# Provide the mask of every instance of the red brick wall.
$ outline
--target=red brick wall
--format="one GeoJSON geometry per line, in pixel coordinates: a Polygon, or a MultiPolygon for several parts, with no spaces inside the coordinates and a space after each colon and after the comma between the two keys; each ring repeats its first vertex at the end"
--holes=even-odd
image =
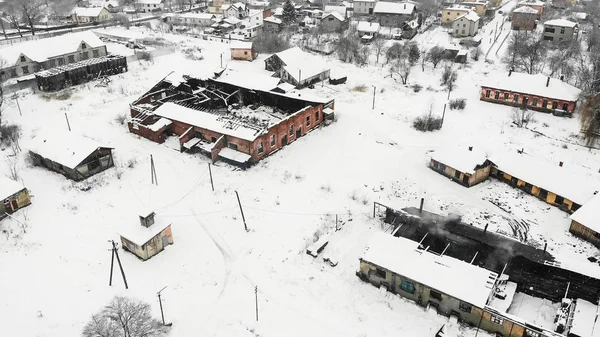
{"type": "Polygon", "coordinates": [[[222,148],[226,146],[226,143],[225,136],[221,136],[211,150],[211,158],[213,162],[213,163],[217,160],[218,156],[219,153],[222,148]]]}
{"type": "Polygon", "coordinates": [[[540,110],[551,111],[553,102],[557,102],[557,109],[562,109],[564,102],[568,104],[567,113],[573,113],[576,107],[576,102],[572,101],[566,101],[545,97],[505,91],[487,87],[482,87],[480,95],[480,99],[486,101],[503,104],[514,105],[514,95],[519,94],[517,104],[522,104],[524,96],[528,98],[527,107],[531,109],[540,110]],[[545,100],[549,101],[547,107],[543,107],[543,101],[545,100]],[[508,100],[503,99],[505,92],[509,94],[508,100]],[[533,105],[534,98],[538,99],[537,105],[533,105]],[[486,97],[486,92],[487,90],[491,91],[489,97],[486,97]],[[499,97],[495,100],[495,93],[499,91],[499,97]]]}
{"type": "Polygon", "coordinates": [[[145,138],[158,143],[162,143],[166,140],[165,133],[167,133],[170,126],[166,126],[155,132],[149,129],[143,125],[139,125],[137,129],[133,129],[133,122],[128,122],[129,131],[133,133],[141,136],[145,138]]]}

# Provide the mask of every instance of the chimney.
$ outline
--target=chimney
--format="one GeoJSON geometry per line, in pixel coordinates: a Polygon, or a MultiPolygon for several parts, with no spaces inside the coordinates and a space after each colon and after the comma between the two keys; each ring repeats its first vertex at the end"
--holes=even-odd
{"type": "Polygon", "coordinates": [[[422,212],[424,203],[424,198],[421,198],[419,210],[420,214],[422,212]]]}
{"type": "Polygon", "coordinates": [[[155,223],[154,216],[155,216],[155,212],[151,211],[153,212],[146,212],[139,214],[139,217],[141,225],[147,228],[151,226],[151,225],[155,223]]]}
{"type": "Polygon", "coordinates": [[[547,248],[547,241],[544,245],[544,252],[546,252],[547,248]]]}
{"type": "Polygon", "coordinates": [[[474,150],[473,149],[473,146],[469,146],[468,149],[470,151],[474,150]]]}
{"type": "Polygon", "coordinates": [[[547,78],[546,87],[550,86],[549,85],[550,79],[549,75],[547,78]]]}
{"type": "Polygon", "coordinates": [[[561,81],[564,81],[564,75],[561,75],[560,78],[561,81]]]}
{"type": "Polygon", "coordinates": [[[484,228],[483,234],[484,233],[485,234],[487,232],[488,224],[486,224],[484,228]]]}
{"type": "Polygon", "coordinates": [[[561,160],[559,163],[559,167],[562,167],[563,166],[563,162],[561,160]]]}
{"type": "Polygon", "coordinates": [[[512,73],[513,70],[511,69],[513,68],[509,69],[508,77],[509,76],[510,77],[512,73]]]}

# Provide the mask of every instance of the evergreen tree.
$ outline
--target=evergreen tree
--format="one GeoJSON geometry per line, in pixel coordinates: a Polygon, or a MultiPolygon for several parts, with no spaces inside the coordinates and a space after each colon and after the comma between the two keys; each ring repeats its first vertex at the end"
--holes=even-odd
{"type": "Polygon", "coordinates": [[[282,18],[283,24],[287,26],[295,22],[296,20],[296,10],[294,6],[291,2],[291,0],[287,0],[283,8],[282,18]]]}

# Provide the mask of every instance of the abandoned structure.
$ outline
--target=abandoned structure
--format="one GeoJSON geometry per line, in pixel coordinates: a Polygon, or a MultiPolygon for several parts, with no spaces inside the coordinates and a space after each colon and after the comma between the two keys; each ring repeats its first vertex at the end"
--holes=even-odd
{"type": "Polygon", "coordinates": [[[4,218],[8,214],[14,213],[18,210],[31,204],[30,196],[28,190],[20,183],[0,175],[0,219],[4,218]]]}
{"type": "Polygon", "coordinates": [[[600,194],[596,194],[593,198],[586,203],[579,209],[570,216],[571,222],[569,231],[574,235],[583,239],[591,243],[600,248],[600,194]]]}
{"type": "Polygon", "coordinates": [[[253,48],[253,43],[251,42],[236,41],[232,41],[230,47],[231,55],[231,59],[236,60],[242,60],[253,61],[256,57],[258,53],[255,52],[253,48]]]}
{"type": "Polygon", "coordinates": [[[467,149],[459,147],[454,148],[449,148],[436,151],[431,155],[431,159],[429,167],[435,171],[450,178],[455,181],[467,187],[470,187],[479,183],[488,178],[492,167],[493,163],[482,154],[474,151],[472,146],[467,149]]]}
{"type": "Polygon", "coordinates": [[[553,112],[556,114],[572,114],[575,110],[581,90],[573,86],[558,79],[551,78],[541,74],[533,74],[520,73],[509,71],[507,76],[493,77],[485,79],[481,87],[480,99],[489,102],[515,106],[543,112],[553,112]]]}
{"type": "Polygon", "coordinates": [[[514,30],[521,30],[532,31],[536,28],[537,24],[538,15],[538,11],[530,7],[526,6],[523,6],[516,9],[512,12],[511,28],[514,30]]]}
{"type": "Polygon", "coordinates": [[[219,159],[244,167],[254,163],[298,139],[323,123],[324,119],[333,116],[334,100],[317,98],[302,94],[284,94],[271,91],[277,87],[279,79],[267,76],[265,81],[248,80],[248,74],[231,72],[214,79],[199,79],[183,75],[172,73],[130,105],[132,119],[128,122],[129,130],[133,133],[162,144],[169,135],[177,135],[181,151],[203,153],[215,161],[219,159]]]}
{"type": "Polygon", "coordinates": [[[570,336],[592,336],[582,332],[593,326],[593,319],[584,323],[585,319],[594,313],[600,289],[600,280],[561,267],[548,252],[488,231],[462,222],[457,217],[445,217],[416,208],[408,208],[398,211],[385,207],[385,222],[391,225],[392,235],[376,233],[368,244],[360,260],[360,268],[357,274],[362,279],[389,291],[413,300],[421,305],[436,308],[439,314],[455,316],[461,320],[490,332],[513,337],[530,336],[547,337],[570,336]],[[538,313],[529,314],[529,310],[520,310],[520,306],[541,308],[544,303],[544,310],[553,310],[557,315],[539,319],[538,313]],[[569,311],[568,319],[563,320],[565,311],[569,311]],[[556,305],[562,302],[570,305],[556,305]]]}
{"type": "Polygon", "coordinates": [[[72,180],[79,181],[86,179],[113,166],[112,148],[101,146],[91,139],[81,136],[76,136],[71,131],[48,136],[39,135],[31,141],[29,149],[31,159],[35,165],[43,166],[48,169],[61,174],[72,180]]]}
{"type": "Polygon", "coordinates": [[[107,55],[100,57],[81,61],[57,67],[39,72],[35,74],[37,84],[39,91],[53,91],[60,90],[66,87],[83,83],[91,80],[96,79],[100,76],[112,75],[128,71],[126,57],[115,55],[107,55]]]}
{"type": "Polygon", "coordinates": [[[265,69],[276,73],[282,80],[299,88],[303,88],[312,84],[326,80],[329,78],[330,71],[329,67],[318,58],[310,54],[303,51],[298,47],[294,47],[284,51],[274,54],[265,60],[265,69]]]}
{"type": "Polygon", "coordinates": [[[144,211],[139,214],[139,219],[141,226],[137,226],[126,229],[119,233],[123,249],[127,250],[137,256],[142,260],[146,260],[157,254],[163,250],[169,245],[173,244],[173,238],[170,223],[161,223],[160,218],[156,218],[155,212],[149,211],[144,211]]]}

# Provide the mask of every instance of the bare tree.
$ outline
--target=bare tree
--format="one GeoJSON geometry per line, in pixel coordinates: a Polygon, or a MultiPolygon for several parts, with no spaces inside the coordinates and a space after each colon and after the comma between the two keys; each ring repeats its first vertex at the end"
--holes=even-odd
{"type": "Polygon", "coordinates": [[[376,64],[380,63],[379,62],[379,59],[381,54],[384,53],[384,49],[386,44],[386,40],[382,38],[377,38],[372,44],[374,48],[376,57],[376,64]]]}
{"type": "Polygon", "coordinates": [[[408,59],[411,65],[415,65],[418,61],[421,55],[420,56],[420,51],[416,42],[412,41],[411,41],[407,43],[406,42],[405,49],[408,54],[408,59]]]}
{"type": "Polygon", "coordinates": [[[592,146],[597,140],[600,136],[600,94],[596,94],[591,96],[587,97],[583,105],[580,110],[580,124],[583,135],[587,146],[592,146]]]}
{"type": "Polygon", "coordinates": [[[434,46],[429,50],[428,55],[428,59],[433,65],[435,69],[439,63],[444,57],[444,55],[445,51],[443,47],[439,46],[434,46]]]}
{"type": "Polygon", "coordinates": [[[35,30],[34,23],[41,17],[42,8],[46,3],[42,0],[7,0],[9,10],[14,13],[19,13],[23,20],[27,22],[30,28],[33,35],[35,35],[35,30]]]}
{"type": "Polygon", "coordinates": [[[478,61],[483,52],[480,46],[475,47],[477,48],[472,49],[471,54],[471,59],[475,61],[478,61]]]}
{"type": "Polygon", "coordinates": [[[389,62],[397,59],[400,58],[404,50],[402,44],[398,42],[394,42],[386,51],[385,53],[386,57],[386,64],[390,63],[389,62]]]}
{"type": "Polygon", "coordinates": [[[451,66],[449,65],[445,67],[444,66],[444,71],[442,75],[441,81],[442,85],[446,87],[448,90],[448,100],[451,92],[454,88],[454,84],[457,79],[457,72],[453,70],[451,66]]]}
{"type": "Polygon", "coordinates": [[[539,73],[544,68],[545,62],[544,63],[547,49],[546,45],[538,34],[518,31],[512,34],[507,47],[509,56],[506,60],[510,68],[512,68],[517,71],[522,71],[531,74],[539,73]]]}
{"type": "Polygon", "coordinates": [[[520,106],[522,107],[514,107],[512,110],[511,116],[511,120],[513,124],[520,128],[522,127],[526,127],[528,124],[534,120],[534,112],[533,110],[529,110],[524,106],[520,106]]]}
{"type": "Polygon", "coordinates": [[[18,162],[18,157],[15,155],[9,155],[6,159],[7,164],[9,169],[9,178],[15,181],[19,181],[18,162]]]}
{"type": "Polygon", "coordinates": [[[428,54],[427,50],[423,49],[422,51],[421,64],[422,71],[424,72],[424,70],[425,64],[428,59],[428,54]]]}
{"type": "Polygon", "coordinates": [[[166,335],[169,330],[157,320],[153,318],[150,313],[151,309],[149,304],[135,300],[126,297],[116,296],[111,301],[103,310],[96,314],[94,314],[84,328],[82,333],[83,337],[157,337],[166,335]]]}
{"type": "Polygon", "coordinates": [[[408,57],[408,53],[403,53],[401,57],[395,60],[390,68],[391,72],[396,74],[400,76],[403,85],[407,84],[408,77],[410,73],[412,66],[408,57]]]}

